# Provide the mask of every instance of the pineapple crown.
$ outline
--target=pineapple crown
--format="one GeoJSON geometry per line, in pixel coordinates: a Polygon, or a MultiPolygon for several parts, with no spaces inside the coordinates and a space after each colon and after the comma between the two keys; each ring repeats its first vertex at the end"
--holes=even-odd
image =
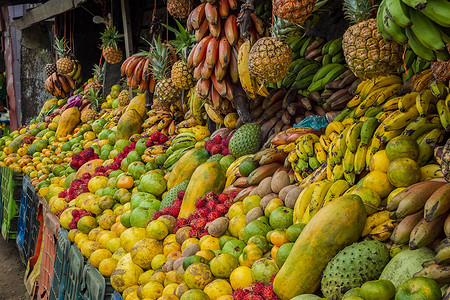
{"type": "Polygon", "coordinates": [[[358,23],[366,20],[371,17],[373,12],[376,8],[376,6],[372,5],[372,0],[344,0],[343,7],[345,18],[347,19],[352,23],[358,23]]]}
{"type": "Polygon", "coordinates": [[[181,23],[176,20],[175,19],[178,29],[177,31],[177,29],[164,24],[162,24],[163,26],[174,33],[176,37],[175,41],[174,39],[168,42],[176,48],[176,52],[179,53],[182,58],[182,59],[186,60],[192,48],[195,43],[195,39],[194,35],[190,34],[181,24],[181,23]]]}
{"type": "Polygon", "coordinates": [[[57,38],[57,36],[55,36],[55,42],[54,46],[56,51],[57,56],[60,58],[66,56],[70,50],[69,48],[66,40],[64,36],[60,39],[57,38]]]}
{"type": "Polygon", "coordinates": [[[97,110],[99,106],[100,102],[102,102],[102,98],[100,97],[101,89],[95,89],[91,86],[87,94],[83,94],[83,99],[85,99],[92,103],[92,109],[97,110]]]}
{"type": "Polygon", "coordinates": [[[170,73],[170,62],[168,53],[169,51],[168,46],[163,44],[159,35],[157,39],[154,38],[150,49],[151,61],[151,67],[152,73],[157,81],[161,80],[168,77],[170,73]]]}
{"type": "Polygon", "coordinates": [[[102,34],[101,32],[101,38],[102,42],[101,47],[104,48],[108,47],[112,47],[115,49],[119,48],[118,47],[118,42],[122,41],[123,34],[119,34],[115,27],[113,26],[108,26],[102,34]]]}
{"type": "Polygon", "coordinates": [[[105,69],[105,65],[103,65],[100,67],[99,65],[95,64],[92,69],[92,77],[93,77],[95,82],[99,82],[103,81],[104,77],[105,69]]]}

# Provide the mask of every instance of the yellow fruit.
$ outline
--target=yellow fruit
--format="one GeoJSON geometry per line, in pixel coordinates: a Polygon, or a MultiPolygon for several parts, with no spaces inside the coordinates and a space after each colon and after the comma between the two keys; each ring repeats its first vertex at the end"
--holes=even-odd
{"type": "Polygon", "coordinates": [[[226,280],[222,279],[216,279],[210,283],[204,288],[204,292],[208,295],[211,300],[217,300],[220,296],[227,295],[231,295],[233,290],[231,286],[226,280]]]}
{"type": "Polygon", "coordinates": [[[380,150],[373,155],[370,161],[369,168],[370,171],[380,171],[386,173],[390,162],[386,154],[386,150],[380,150]]]}
{"type": "Polygon", "coordinates": [[[116,233],[111,231],[106,231],[103,233],[99,233],[97,236],[97,240],[102,248],[106,248],[107,243],[111,240],[118,237],[116,233]]]}
{"type": "Polygon", "coordinates": [[[117,260],[116,260],[113,258],[106,258],[99,263],[98,269],[100,273],[101,274],[106,277],[110,277],[117,265],[117,260]]]}
{"type": "Polygon", "coordinates": [[[83,240],[83,241],[79,247],[82,254],[84,256],[87,258],[90,258],[91,254],[95,252],[98,249],[100,249],[100,245],[97,242],[91,241],[87,240],[83,240]]]}
{"type": "Polygon", "coordinates": [[[181,252],[183,252],[186,247],[194,243],[199,243],[199,240],[195,238],[189,238],[187,239],[182,243],[181,248],[181,252]]]}
{"type": "Polygon", "coordinates": [[[230,207],[228,213],[230,221],[233,217],[234,217],[238,215],[245,215],[243,207],[243,203],[241,202],[236,202],[230,207]]]}
{"type": "MultiPolygon", "coordinates": [[[[97,237],[98,233],[99,233],[104,230],[103,229],[99,227],[92,229],[88,234],[88,239],[92,241],[97,241],[97,237]]],[[[102,248],[104,248],[103,245],[102,248]]]]}
{"type": "Polygon", "coordinates": [[[84,233],[80,232],[78,233],[77,233],[74,239],[75,244],[80,245],[81,241],[86,240],[88,240],[88,235],[84,233]]]}
{"type": "Polygon", "coordinates": [[[130,259],[126,253],[120,260],[116,268],[112,273],[110,279],[111,277],[111,284],[115,290],[122,293],[125,289],[134,285],[137,285],[139,276],[143,273],[142,268],[132,262],[126,260],[130,259]]]}
{"type": "Polygon", "coordinates": [[[122,296],[124,300],[131,294],[137,297],[137,291],[139,287],[138,285],[134,285],[132,286],[127,288],[123,291],[122,296]]]}
{"type": "Polygon", "coordinates": [[[91,193],[95,193],[98,189],[107,187],[107,185],[109,178],[105,176],[97,176],[92,178],[91,178],[88,183],[88,188],[91,193]]]}
{"type": "Polygon", "coordinates": [[[138,284],[141,285],[146,285],[144,284],[148,283],[154,272],[154,271],[150,269],[141,274],[138,280],[138,284]]]}
{"type": "Polygon", "coordinates": [[[393,187],[389,180],[387,173],[380,171],[373,171],[364,177],[363,186],[363,187],[367,187],[372,189],[376,191],[380,197],[382,199],[388,196],[391,191],[392,191],[393,187]]]}
{"type": "Polygon", "coordinates": [[[145,284],[142,289],[141,292],[142,299],[148,298],[149,299],[157,299],[162,295],[164,288],[164,287],[161,283],[157,282],[150,282],[146,284],[145,284]]]}
{"type": "Polygon", "coordinates": [[[146,228],[147,236],[154,239],[159,240],[163,240],[168,234],[168,230],[167,225],[163,222],[159,220],[153,220],[148,224],[146,228]]]}
{"type": "Polygon", "coordinates": [[[91,141],[93,141],[96,137],[95,133],[92,131],[88,131],[84,133],[83,136],[84,140],[91,141]]]}
{"type": "Polygon", "coordinates": [[[421,173],[419,165],[416,161],[409,158],[398,158],[390,163],[387,174],[389,179],[393,186],[398,187],[407,187],[420,181],[421,177],[421,173]]]}
{"type": "Polygon", "coordinates": [[[194,263],[189,266],[185,271],[183,277],[185,282],[189,288],[194,289],[199,289],[203,290],[207,284],[213,280],[213,276],[210,270],[208,265],[201,263],[194,263]]]}
{"type": "Polygon", "coordinates": [[[166,256],[163,254],[156,254],[158,255],[154,256],[151,262],[151,268],[154,270],[160,269],[162,266],[167,260],[166,256]]]}
{"type": "Polygon", "coordinates": [[[400,192],[406,188],[404,187],[400,187],[402,188],[397,188],[392,191],[388,196],[387,198],[387,202],[386,205],[388,205],[392,199],[394,197],[400,192]]]}
{"type": "Polygon", "coordinates": [[[82,233],[77,229],[71,229],[70,231],[69,229],[68,236],[69,241],[73,243],[74,241],[75,243],[75,237],[78,233],[82,233]]]}
{"type": "Polygon", "coordinates": [[[163,247],[161,242],[154,239],[145,238],[135,243],[130,252],[131,253],[132,261],[136,264],[142,268],[146,270],[151,267],[152,259],[157,255],[163,253],[163,247]]]}
{"type": "Polygon", "coordinates": [[[246,226],[245,217],[245,216],[243,213],[232,218],[229,223],[228,229],[230,233],[233,237],[239,238],[239,234],[241,230],[242,229],[246,226]]]}
{"type": "Polygon", "coordinates": [[[108,258],[111,258],[112,254],[109,250],[105,249],[97,249],[90,255],[90,259],[89,257],[91,263],[94,267],[99,268],[100,262],[108,258]]]}
{"type": "Polygon", "coordinates": [[[235,125],[239,117],[238,114],[233,112],[226,115],[224,119],[224,124],[227,128],[234,129],[235,127],[235,125]]]}
{"type": "Polygon", "coordinates": [[[166,285],[163,291],[163,295],[172,295],[176,297],[174,294],[175,290],[178,286],[178,284],[176,283],[171,283],[167,285],[166,285]]]}
{"type": "Polygon", "coordinates": [[[218,238],[210,236],[207,238],[200,244],[201,250],[221,250],[219,244],[219,238],[218,238]]]}
{"type": "Polygon", "coordinates": [[[169,243],[164,246],[163,247],[163,251],[164,255],[168,256],[171,252],[180,251],[181,249],[181,245],[177,242],[171,242],[173,243],[169,243]]]}
{"type": "Polygon", "coordinates": [[[135,243],[145,238],[146,237],[146,233],[145,228],[139,228],[131,227],[133,228],[129,228],[123,232],[120,236],[121,242],[121,246],[125,251],[130,252],[135,243]]]}
{"type": "Polygon", "coordinates": [[[119,237],[116,237],[109,240],[108,241],[105,248],[111,252],[112,253],[116,252],[121,246],[120,239],[119,237]]]}
{"type": "Polygon", "coordinates": [[[359,195],[361,199],[364,204],[367,215],[369,215],[373,214],[378,211],[378,207],[381,201],[381,200],[378,193],[374,190],[368,187],[360,187],[362,188],[357,188],[352,191],[351,194],[359,195]]]}

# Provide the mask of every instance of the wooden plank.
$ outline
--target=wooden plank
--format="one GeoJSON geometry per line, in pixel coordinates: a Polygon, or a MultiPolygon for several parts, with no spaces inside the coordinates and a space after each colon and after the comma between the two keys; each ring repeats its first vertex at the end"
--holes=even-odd
{"type": "Polygon", "coordinates": [[[33,24],[50,18],[70,10],[76,7],[87,0],[49,0],[49,1],[27,12],[24,16],[13,21],[10,25],[20,30],[28,27],[33,24]]]}
{"type": "Polygon", "coordinates": [[[133,52],[133,39],[131,27],[130,11],[129,6],[129,1],[121,0],[121,6],[123,29],[124,33],[125,53],[126,57],[130,57],[132,50],[133,52]]]}

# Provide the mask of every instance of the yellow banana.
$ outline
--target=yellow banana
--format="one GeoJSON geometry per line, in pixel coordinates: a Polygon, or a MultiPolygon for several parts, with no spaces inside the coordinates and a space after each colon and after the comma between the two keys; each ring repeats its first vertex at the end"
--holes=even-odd
{"type": "Polygon", "coordinates": [[[347,107],[349,108],[353,108],[359,106],[361,104],[362,100],[360,95],[358,94],[356,95],[347,103],[347,107]]]}
{"type": "Polygon", "coordinates": [[[417,117],[419,116],[419,112],[416,106],[412,106],[408,111],[399,114],[390,119],[385,125],[384,127],[385,131],[396,130],[401,129],[405,127],[413,120],[417,117]]]}
{"type": "Polygon", "coordinates": [[[346,181],[342,179],[335,181],[328,190],[326,195],[325,196],[322,206],[323,207],[330,202],[344,194],[346,190],[350,189],[350,184],[346,181]]]}
{"type": "Polygon", "coordinates": [[[387,143],[394,138],[400,135],[403,131],[403,129],[399,129],[401,130],[396,130],[388,131],[383,133],[380,138],[383,143],[387,143]]]}
{"type": "Polygon", "coordinates": [[[365,226],[364,228],[361,236],[364,237],[368,235],[373,229],[389,220],[390,220],[389,213],[389,211],[384,210],[376,213],[367,217],[365,226]]]}
{"type": "Polygon", "coordinates": [[[375,82],[373,88],[372,86],[372,90],[373,90],[384,87],[390,87],[396,84],[403,84],[403,82],[402,78],[396,75],[386,75],[388,76],[383,76],[375,78],[375,82]]]}
{"type": "Polygon", "coordinates": [[[319,141],[322,147],[325,151],[328,151],[329,146],[331,143],[331,141],[326,135],[322,134],[319,139],[319,141]]]}
{"type": "Polygon", "coordinates": [[[438,164],[428,164],[430,165],[426,165],[420,168],[421,172],[421,181],[425,181],[430,179],[433,178],[442,178],[443,176],[442,169],[441,171],[441,166],[438,164]]]}
{"type": "Polygon", "coordinates": [[[437,101],[437,99],[432,93],[429,89],[428,89],[421,91],[416,97],[416,107],[421,117],[425,117],[427,115],[430,104],[431,103],[435,104],[437,101]]]}
{"type": "Polygon", "coordinates": [[[361,141],[358,146],[358,148],[355,154],[354,161],[354,173],[358,175],[362,173],[366,167],[366,156],[368,148],[368,145],[364,145],[361,141]]]}
{"type": "Polygon", "coordinates": [[[403,84],[394,84],[386,88],[379,94],[378,95],[374,103],[374,105],[378,106],[382,104],[389,98],[392,96],[393,96],[401,89],[402,85],[403,84]]]}
{"type": "Polygon", "coordinates": [[[346,147],[353,153],[355,153],[357,149],[358,144],[358,140],[360,136],[362,126],[364,122],[361,121],[354,124],[349,128],[346,134],[346,147]]]}
{"type": "Polygon", "coordinates": [[[347,131],[351,128],[347,127],[339,136],[336,143],[337,149],[339,156],[340,159],[343,159],[347,146],[346,145],[346,141],[347,131]]]}
{"type": "Polygon", "coordinates": [[[314,143],[318,142],[319,141],[319,137],[317,135],[313,134],[308,134],[303,136],[302,137],[302,141],[303,147],[309,157],[313,157],[314,155],[314,143]]]}
{"type": "Polygon", "coordinates": [[[345,174],[346,173],[350,173],[354,171],[354,162],[355,154],[347,148],[343,160],[343,164],[342,162],[345,174]]]}
{"type": "Polygon", "coordinates": [[[221,114],[216,111],[207,103],[204,105],[206,112],[212,121],[217,124],[224,124],[224,118],[221,114]]]}
{"type": "Polygon", "coordinates": [[[195,87],[193,87],[190,92],[190,102],[189,100],[190,107],[190,111],[192,115],[192,117],[196,120],[198,124],[203,124],[202,108],[204,100],[197,92],[195,87]]]}
{"type": "Polygon", "coordinates": [[[240,46],[238,56],[238,68],[239,78],[242,86],[244,90],[251,99],[256,99],[257,92],[256,94],[257,87],[254,86],[254,82],[251,77],[248,65],[249,54],[251,47],[251,43],[249,39],[240,46]]]}
{"type": "Polygon", "coordinates": [[[357,120],[354,118],[347,118],[341,122],[344,127],[348,127],[353,125],[353,124],[357,123],[357,120]]]}
{"type": "Polygon", "coordinates": [[[407,94],[402,97],[398,104],[398,107],[401,112],[405,112],[415,105],[416,101],[416,98],[419,93],[417,92],[412,92],[407,94]]]}
{"type": "Polygon", "coordinates": [[[303,143],[301,141],[297,141],[299,142],[296,142],[296,148],[295,148],[298,158],[305,160],[309,159],[308,158],[308,155],[303,147],[303,143]]]}
{"type": "Polygon", "coordinates": [[[327,161],[327,156],[326,151],[325,151],[319,141],[314,144],[314,149],[315,155],[319,163],[321,164],[327,161]]]}
{"type": "Polygon", "coordinates": [[[375,102],[377,98],[385,89],[384,87],[380,87],[382,88],[375,89],[369,93],[362,103],[360,104],[359,108],[364,109],[365,109],[372,106],[375,102]]]}
{"type": "Polygon", "coordinates": [[[294,207],[294,223],[298,223],[301,221],[310,202],[312,194],[315,188],[315,186],[319,183],[314,183],[304,188],[298,197],[294,207]]]}
{"type": "Polygon", "coordinates": [[[348,184],[354,185],[356,180],[356,174],[353,172],[349,172],[351,173],[344,172],[344,179],[348,182],[350,183],[348,184]]]}
{"type": "Polygon", "coordinates": [[[335,133],[339,134],[346,128],[341,124],[343,123],[336,121],[332,121],[334,122],[329,123],[327,127],[326,126],[325,135],[327,136],[331,139],[330,135],[331,135],[332,132],[337,132],[335,133]]]}
{"type": "Polygon", "coordinates": [[[368,79],[361,81],[360,85],[359,83],[355,92],[356,94],[360,94],[365,88],[366,90],[366,86],[369,84],[372,84],[373,87],[373,83],[374,84],[372,80],[368,79]]]}
{"type": "Polygon", "coordinates": [[[343,178],[344,174],[344,168],[342,163],[338,163],[340,164],[336,164],[333,169],[333,179],[335,180],[339,180],[343,178]]]}
{"type": "Polygon", "coordinates": [[[289,153],[287,158],[289,162],[295,162],[298,158],[298,156],[295,150],[293,150],[290,152],[289,153]]]}
{"type": "Polygon", "coordinates": [[[398,108],[398,102],[403,98],[399,96],[388,100],[383,104],[381,108],[383,112],[394,110],[397,110],[398,108]]]}
{"type": "Polygon", "coordinates": [[[327,193],[329,189],[332,185],[334,182],[331,180],[323,180],[316,185],[311,196],[311,199],[309,205],[309,216],[312,217],[317,213],[322,206],[322,204],[327,193]]]}
{"type": "Polygon", "coordinates": [[[390,219],[377,226],[367,235],[367,239],[372,240],[385,241],[389,239],[392,234],[393,230],[394,230],[397,223],[397,222],[398,221],[390,219]]]}
{"type": "Polygon", "coordinates": [[[360,93],[362,100],[363,100],[367,97],[374,86],[375,84],[375,80],[373,79],[369,79],[367,83],[363,86],[360,93]]]}

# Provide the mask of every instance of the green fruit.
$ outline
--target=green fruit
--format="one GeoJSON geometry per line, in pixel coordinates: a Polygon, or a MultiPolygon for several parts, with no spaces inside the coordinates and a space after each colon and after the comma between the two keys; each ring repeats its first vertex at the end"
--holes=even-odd
{"type": "Polygon", "coordinates": [[[386,146],[386,155],[391,162],[399,158],[409,158],[413,160],[417,160],[419,153],[419,147],[416,141],[409,136],[405,135],[401,135],[392,139],[386,146]]]}
{"type": "Polygon", "coordinates": [[[147,148],[147,146],[145,144],[147,140],[148,139],[142,138],[136,142],[136,144],[135,149],[141,157],[144,153],[144,152],[147,148]]]}
{"type": "Polygon", "coordinates": [[[278,272],[279,268],[276,263],[273,259],[266,258],[262,258],[260,259],[259,259],[255,262],[254,263],[251,268],[252,276],[254,281],[263,281],[266,283],[270,283],[270,280],[273,274],[278,272]]]}
{"type": "Polygon", "coordinates": [[[273,210],[271,214],[270,213],[269,222],[270,226],[274,229],[286,229],[293,224],[293,210],[284,206],[280,206],[273,210]]]}
{"type": "Polygon", "coordinates": [[[184,270],[186,270],[191,264],[196,263],[201,263],[208,264],[208,261],[204,257],[197,255],[194,255],[190,256],[185,259],[184,260],[182,265],[184,270]]]}
{"type": "Polygon", "coordinates": [[[290,252],[293,247],[294,243],[285,243],[278,249],[276,257],[276,262],[279,268],[281,268],[284,263],[289,255],[290,252]]]}
{"type": "Polygon", "coordinates": [[[265,236],[271,229],[269,225],[257,220],[251,222],[244,227],[243,239],[246,244],[252,236],[258,235],[265,236]]]}
{"type": "Polygon", "coordinates": [[[239,257],[242,253],[246,245],[243,241],[235,239],[234,240],[230,240],[226,242],[222,248],[222,253],[227,254],[233,255],[236,259],[239,259],[239,257]]]}
{"type": "MultiPolygon", "coordinates": [[[[395,295],[395,299],[402,300],[436,300],[441,299],[441,290],[438,284],[433,280],[428,278],[420,277],[414,277],[401,284],[396,294],[395,295]]],[[[395,293],[395,287],[394,290],[395,293]]]]}
{"type": "Polygon", "coordinates": [[[249,157],[249,158],[244,159],[239,166],[239,172],[240,172],[242,176],[247,177],[252,171],[256,169],[259,165],[258,163],[252,161],[252,158],[249,157]]]}
{"type": "Polygon", "coordinates": [[[252,154],[257,152],[260,148],[261,138],[261,129],[259,124],[253,123],[248,123],[238,128],[231,138],[228,146],[230,153],[235,157],[240,157],[248,154],[252,154]]]}
{"type": "MultiPolygon", "coordinates": [[[[395,287],[389,280],[380,280],[367,281],[361,286],[360,293],[362,298],[366,300],[389,300],[394,298],[396,292],[395,287]]],[[[426,299],[432,299],[430,298],[423,298],[426,299]]],[[[439,286],[438,289],[440,291],[439,286]]],[[[418,298],[413,298],[416,299],[418,298]]]]}
{"type": "Polygon", "coordinates": [[[288,228],[286,231],[286,235],[289,241],[291,242],[295,242],[303,230],[306,225],[307,224],[301,223],[297,223],[299,224],[294,224],[288,227],[288,228]]]}

